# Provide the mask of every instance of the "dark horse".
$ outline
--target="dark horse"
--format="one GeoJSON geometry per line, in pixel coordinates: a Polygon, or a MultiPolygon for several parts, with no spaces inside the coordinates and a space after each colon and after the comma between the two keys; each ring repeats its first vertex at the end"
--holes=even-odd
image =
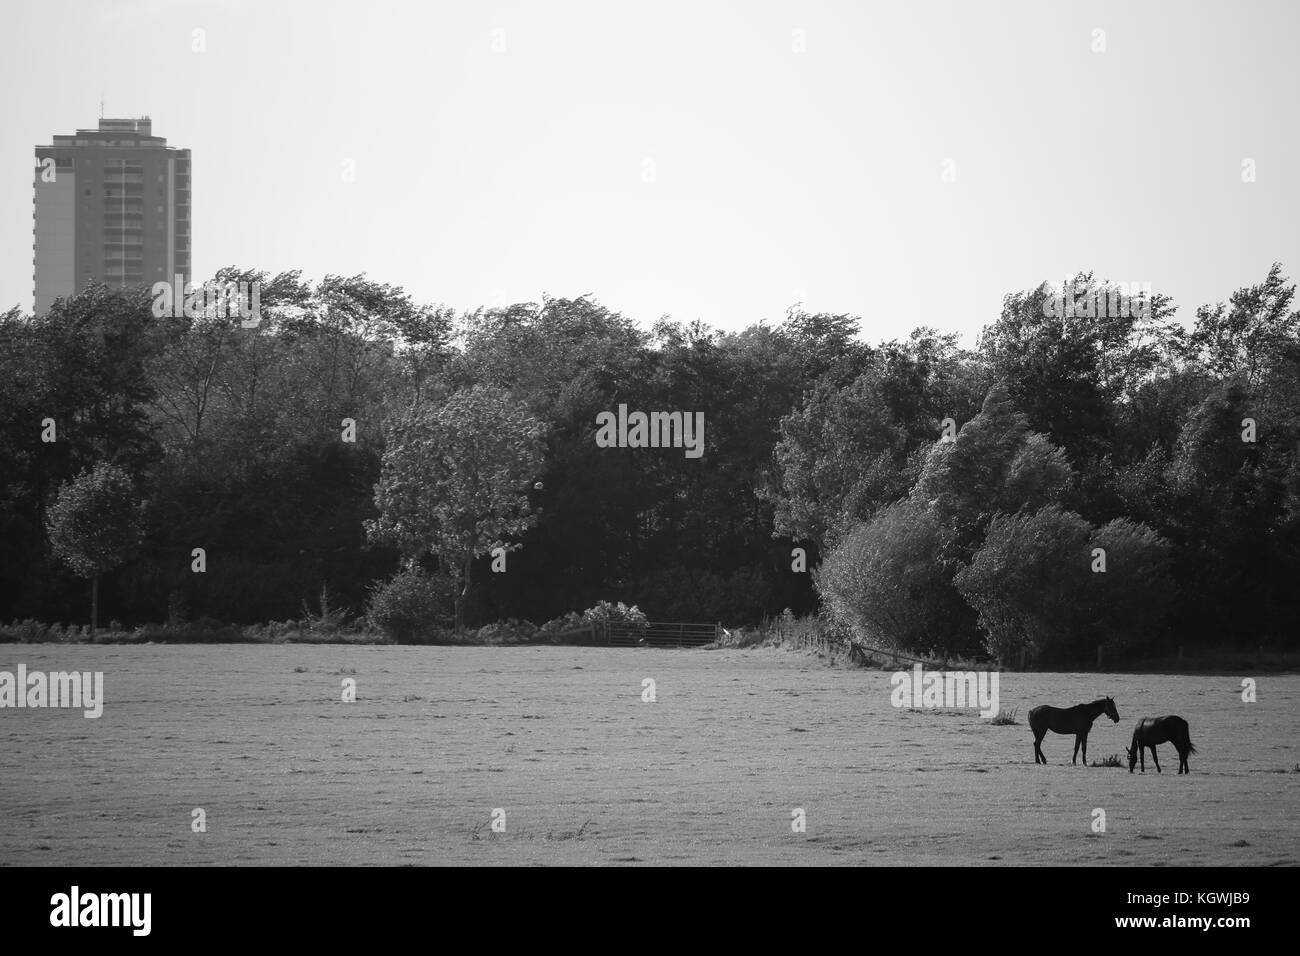
{"type": "Polygon", "coordinates": [[[1034,746],[1035,762],[1046,764],[1047,760],[1041,749],[1041,742],[1048,730],[1060,734],[1075,734],[1075,743],[1073,763],[1077,763],[1079,752],[1082,746],[1085,765],[1087,765],[1086,751],[1087,737],[1096,718],[1104,712],[1114,722],[1118,722],[1119,718],[1113,699],[1108,697],[1068,708],[1040,705],[1030,710],[1028,716],[1029,725],[1034,735],[1034,746]]]}
{"type": "Polygon", "coordinates": [[[1169,742],[1175,746],[1179,756],[1179,774],[1190,773],[1188,765],[1188,754],[1197,752],[1190,740],[1188,723],[1182,717],[1171,715],[1155,718],[1143,718],[1136,724],[1130,748],[1126,748],[1129,760],[1129,769],[1132,773],[1135,765],[1141,760],[1141,768],[1144,773],[1144,749],[1150,748],[1157,771],[1161,772],[1155,748],[1157,744],[1169,742]]]}

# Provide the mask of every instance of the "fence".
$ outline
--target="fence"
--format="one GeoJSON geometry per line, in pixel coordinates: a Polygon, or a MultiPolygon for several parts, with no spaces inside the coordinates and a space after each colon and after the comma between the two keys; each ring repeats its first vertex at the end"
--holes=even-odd
{"type": "Polygon", "coordinates": [[[641,624],[617,622],[602,623],[593,622],[587,625],[555,635],[557,642],[585,646],[619,646],[693,647],[713,643],[719,639],[720,625],[679,622],[652,622],[641,624]]]}
{"type": "Polygon", "coordinates": [[[947,660],[942,663],[866,643],[857,637],[847,637],[836,633],[818,618],[783,618],[764,620],[756,629],[760,640],[773,638],[788,647],[802,648],[829,654],[845,654],[850,661],[865,666],[888,664],[897,668],[918,663],[930,669],[949,669],[947,660]]]}

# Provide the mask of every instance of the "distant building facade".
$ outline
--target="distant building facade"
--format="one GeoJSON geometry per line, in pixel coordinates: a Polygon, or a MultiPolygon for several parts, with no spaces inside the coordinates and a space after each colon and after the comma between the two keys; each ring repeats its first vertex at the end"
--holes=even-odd
{"type": "Polygon", "coordinates": [[[98,129],[54,136],[53,145],[36,147],[34,214],[34,293],[36,314],[46,313],[57,298],[75,294],[95,280],[114,287],[152,286],[157,281],[173,282],[178,274],[187,282],[192,280],[191,217],[191,150],[167,147],[165,138],[153,136],[149,117],[121,119],[100,118],[98,129]]]}

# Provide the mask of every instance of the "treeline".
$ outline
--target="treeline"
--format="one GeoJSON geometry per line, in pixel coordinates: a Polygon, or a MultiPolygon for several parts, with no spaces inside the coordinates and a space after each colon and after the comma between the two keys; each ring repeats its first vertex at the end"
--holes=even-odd
{"type": "MultiPolygon", "coordinates": [[[[151,293],[94,287],[38,316],[0,315],[0,619],[87,620],[89,586],[55,555],[48,514],[64,484],[106,461],[128,474],[141,504],[138,547],[100,582],[100,619],[126,623],[204,618],[239,623],[299,618],[327,586],[333,605],[361,613],[377,584],[397,573],[403,556],[366,533],[381,517],[375,490],[392,436],[476,385],[504,391],[541,429],[541,472],[525,493],[533,519],[512,543],[507,573],[492,573],[490,555],[474,557],[462,614],[471,626],[511,618],[541,622],[609,600],[638,606],[651,618],[749,623],[787,608],[806,613],[820,606],[815,576],[833,616],[877,640],[957,651],[1062,648],[1081,640],[1035,599],[1052,593],[1093,627],[1124,630],[1126,646],[1294,640],[1300,563],[1300,314],[1292,309],[1294,289],[1276,265],[1264,280],[1180,325],[1159,293],[1141,308],[1061,314],[1047,285],[1011,295],[972,351],[930,327],[899,341],[865,344],[857,317],[798,312],[733,333],[663,320],[647,330],[588,298],[555,299],[463,314],[415,303],[402,289],[359,276],[306,283],[298,275],[221,270],[218,281],[259,283],[261,324],[246,329],[237,316],[154,315],[151,293]],[[705,455],[693,460],[676,448],[598,448],[595,417],[622,404],[631,409],[704,413],[705,455]],[[1111,543],[1105,575],[1091,571],[1093,549],[1111,543]],[[205,549],[206,571],[192,572],[192,549],[205,549]],[[1111,597],[1078,593],[1104,578],[1111,597]],[[808,574],[794,570],[794,548],[805,549],[808,574]],[[1072,547],[1085,548],[1079,578],[1072,547]]],[[[1074,288],[1097,292],[1107,301],[1103,285],[1082,274],[1074,288]]]]}

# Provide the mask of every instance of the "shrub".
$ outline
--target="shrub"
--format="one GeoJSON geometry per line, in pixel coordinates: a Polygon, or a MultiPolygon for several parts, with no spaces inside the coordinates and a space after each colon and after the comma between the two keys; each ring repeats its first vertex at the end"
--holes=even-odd
{"type": "Polygon", "coordinates": [[[602,600],[593,607],[581,613],[571,612],[546,622],[539,631],[546,637],[556,638],[565,632],[582,629],[592,624],[601,625],[611,623],[631,624],[641,630],[645,629],[648,622],[646,615],[635,605],[629,606],[621,602],[615,604],[602,600]]]}
{"type": "Polygon", "coordinates": [[[427,643],[439,638],[450,622],[449,610],[452,600],[453,583],[446,575],[429,575],[416,567],[407,567],[396,573],[392,578],[373,589],[367,615],[370,624],[397,643],[427,643]]]}
{"type": "Polygon", "coordinates": [[[1053,504],[1033,514],[999,515],[992,520],[984,543],[954,580],[958,589],[976,611],[988,651],[1004,664],[1015,660],[1023,647],[1031,661],[1041,664],[1065,663],[1086,654],[1098,644],[1132,650],[1151,640],[1169,601],[1168,545],[1149,528],[1121,519],[1096,530],[1080,516],[1053,504]],[[1106,549],[1106,572],[1092,572],[1094,546],[1106,549]]]}
{"type": "Polygon", "coordinates": [[[489,624],[479,629],[473,636],[472,643],[498,645],[532,643],[539,633],[539,629],[530,622],[511,619],[506,621],[489,624]]]}
{"type": "Polygon", "coordinates": [[[41,643],[49,640],[49,628],[41,622],[30,619],[20,621],[16,620],[9,625],[0,625],[0,643],[41,643]]]}
{"type": "Polygon", "coordinates": [[[269,621],[265,623],[248,625],[243,628],[245,637],[248,641],[256,643],[285,643],[291,640],[302,636],[302,625],[296,621],[269,621]]]}
{"type": "Polygon", "coordinates": [[[760,645],[769,638],[769,632],[763,625],[746,628],[738,628],[734,630],[724,630],[714,646],[721,648],[741,649],[760,645]]]}
{"type": "Polygon", "coordinates": [[[314,637],[329,637],[338,634],[348,622],[349,616],[346,608],[332,607],[327,584],[323,584],[319,598],[319,612],[313,612],[304,600],[302,607],[303,613],[302,630],[314,637]]]}
{"type": "Polygon", "coordinates": [[[137,628],[131,635],[131,643],[244,643],[248,641],[243,628],[237,625],[224,623],[211,618],[203,617],[194,622],[179,624],[151,623],[137,628]]]}
{"type": "Polygon", "coordinates": [[[973,649],[977,641],[973,615],[951,583],[939,557],[944,535],[937,519],[926,508],[911,502],[900,502],[882,509],[871,521],[857,526],[826,556],[814,579],[829,618],[863,640],[901,650],[919,651],[934,648],[950,653],[963,653],[973,649]]]}
{"type": "Polygon", "coordinates": [[[1108,573],[1090,575],[1092,587],[1092,619],[1096,621],[1098,643],[1119,652],[1132,652],[1146,649],[1160,636],[1162,624],[1173,603],[1174,583],[1170,573],[1171,551],[1169,543],[1148,526],[1121,517],[1096,530],[1091,546],[1105,549],[1108,573]]]}
{"type": "Polygon", "coordinates": [[[1090,526],[1081,516],[1051,505],[1035,513],[999,514],[991,521],[983,544],[955,578],[956,587],[977,613],[987,651],[1003,664],[1015,661],[1023,648],[1032,662],[1045,663],[1066,659],[1080,644],[1077,634],[1087,610],[1084,598],[1090,573],[1090,526]]]}
{"type": "Polygon", "coordinates": [[[586,623],[582,615],[576,612],[570,612],[546,622],[541,629],[542,634],[548,636],[555,635],[583,627],[586,623]]]}
{"type": "Polygon", "coordinates": [[[601,600],[595,606],[584,611],[582,617],[584,622],[605,624],[612,623],[630,624],[644,629],[648,622],[647,616],[634,605],[630,607],[621,602],[614,604],[601,600]]]}

